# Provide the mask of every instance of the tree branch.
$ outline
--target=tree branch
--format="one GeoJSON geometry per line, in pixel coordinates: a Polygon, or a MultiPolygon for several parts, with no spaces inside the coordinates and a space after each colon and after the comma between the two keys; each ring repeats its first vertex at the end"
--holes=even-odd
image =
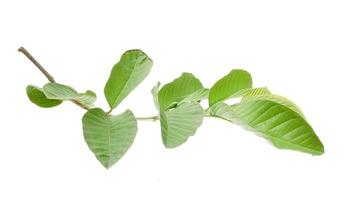
{"type": "Polygon", "coordinates": [[[50,75],[42,66],[27,50],[23,47],[21,47],[17,50],[22,53],[37,67],[47,78],[50,82],[55,83],[55,81],[53,77],[53,76],[50,75]]]}

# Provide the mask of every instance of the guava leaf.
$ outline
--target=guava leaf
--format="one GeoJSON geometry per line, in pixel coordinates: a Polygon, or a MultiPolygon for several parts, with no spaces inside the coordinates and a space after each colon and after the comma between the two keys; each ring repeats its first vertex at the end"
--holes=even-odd
{"type": "Polygon", "coordinates": [[[63,102],[60,100],[48,99],[45,95],[42,89],[38,87],[33,85],[29,85],[28,87],[27,85],[26,92],[28,97],[30,101],[40,107],[47,108],[54,107],[59,105],[63,102]]]}
{"type": "Polygon", "coordinates": [[[226,100],[233,97],[238,97],[243,95],[247,93],[247,89],[252,88],[252,79],[250,74],[246,71],[238,69],[234,69],[236,70],[233,70],[228,74],[219,80],[212,86],[210,90],[208,99],[209,103],[209,106],[211,106],[218,102],[226,100]]]}
{"type": "Polygon", "coordinates": [[[248,129],[253,131],[266,138],[275,146],[278,148],[295,150],[316,155],[323,154],[324,150],[323,144],[315,133],[313,129],[305,119],[300,112],[296,111],[296,107],[292,107],[291,104],[283,104],[274,96],[257,96],[232,106],[231,116],[232,121],[243,126],[248,129]]]}
{"type": "Polygon", "coordinates": [[[149,73],[152,67],[153,63],[151,59],[141,50],[129,50],[124,53],[121,57],[119,63],[115,64],[112,70],[109,78],[105,86],[104,91],[105,96],[109,105],[111,109],[113,109],[120,104],[122,100],[142,82],[149,73]]]}
{"type": "Polygon", "coordinates": [[[167,84],[162,87],[158,93],[158,99],[160,107],[160,109],[166,110],[167,109],[173,104],[175,104],[181,101],[185,98],[197,91],[204,88],[202,84],[193,74],[189,73],[183,73],[180,77],[167,84]]]}
{"type": "Polygon", "coordinates": [[[161,128],[162,140],[166,148],[174,148],[186,142],[189,137],[195,134],[196,130],[199,128],[202,123],[204,115],[204,111],[202,107],[197,103],[184,103],[171,110],[161,111],[160,114],[160,120],[161,128]]]}
{"type": "Polygon", "coordinates": [[[82,119],[83,125],[84,138],[90,150],[94,153],[96,157],[101,163],[105,168],[109,168],[116,163],[119,159],[123,157],[128,150],[132,144],[135,138],[137,131],[137,122],[132,112],[128,110],[121,114],[116,116],[109,115],[99,108],[93,108],[86,112],[82,119]]]}
{"type": "Polygon", "coordinates": [[[89,90],[84,93],[78,93],[76,90],[69,86],[61,84],[55,83],[46,83],[48,84],[44,85],[43,90],[44,93],[48,99],[62,100],[74,100],[83,105],[89,107],[91,107],[96,100],[96,94],[93,92],[89,90]]]}

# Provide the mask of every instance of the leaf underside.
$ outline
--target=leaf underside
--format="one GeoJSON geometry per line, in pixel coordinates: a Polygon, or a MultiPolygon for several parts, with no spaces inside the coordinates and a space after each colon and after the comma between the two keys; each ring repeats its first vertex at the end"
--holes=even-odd
{"type": "Polygon", "coordinates": [[[76,90],[69,86],[61,84],[55,83],[46,83],[48,84],[44,85],[43,90],[44,94],[50,99],[61,100],[61,101],[66,100],[72,100],[76,101],[82,105],[86,106],[87,107],[91,107],[96,100],[96,94],[93,92],[89,90],[84,93],[78,93],[76,90]]]}
{"type": "Polygon", "coordinates": [[[183,103],[176,108],[171,110],[163,111],[160,114],[160,120],[161,128],[162,140],[166,148],[174,148],[186,142],[189,137],[195,134],[195,133],[198,128],[202,123],[204,115],[204,111],[202,107],[197,103],[183,103]]]}
{"type": "Polygon", "coordinates": [[[104,91],[105,96],[110,107],[112,109],[119,105],[124,98],[142,82],[149,73],[153,64],[152,60],[141,50],[129,50],[122,55],[120,61],[116,64],[114,66],[112,70],[109,78],[105,86],[104,91]]]}
{"type": "Polygon", "coordinates": [[[98,108],[93,108],[86,112],[82,119],[83,125],[84,138],[90,149],[95,155],[97,159],[101,162],[104,167],[109,168],[116,163],[119,159],[123,157],[132,144],[135,138],[137,131],[137,122],[132,112],[128,110],[121,114],[116,116],[112,116],[105,113],[102,109],[98,108]]]}

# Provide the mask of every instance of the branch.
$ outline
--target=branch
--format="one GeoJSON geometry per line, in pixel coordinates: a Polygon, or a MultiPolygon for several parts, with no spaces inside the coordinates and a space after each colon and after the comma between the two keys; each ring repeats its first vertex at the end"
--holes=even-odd
{"type": "MultiPolygon", "coordinates": [[[[21,47],[17,50],[22,53],[38,68],[46,77],[51,83],[56,83],[54,79],[42,65],[23,47],[21,47]]],[[[79,102],[75,100],[71,100],[73,103],[84,109],[89,110],[89,107],[83,105],[79,102]]]]}
{"type": "Polygon", "coordinates": [[[50,82],[55,83],[55,81],[53,77],[53,76],[50,75],[44,68],[24,47],[21,47],[17,50],[22,53],[37,67],[47,78],[50,82]]]}

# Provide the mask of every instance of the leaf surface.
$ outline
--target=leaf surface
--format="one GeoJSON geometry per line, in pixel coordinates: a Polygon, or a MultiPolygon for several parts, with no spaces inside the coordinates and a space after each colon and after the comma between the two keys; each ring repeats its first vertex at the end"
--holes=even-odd
{"type": "Polygon", "coordinates": [[[195,133],[198,128],[202,123],[204,115],[204,111],[202,107],[197,103],[184,103],[171,110],[161,111],[160,114],[160,120],[161,128],[162,140],[166,148],[174,148],[186,142],[189,137],[195,134],[195,133]]]}
{"type": "Polygon", "coordinates": [[[48,99],[41,88],[38,87],[33,85],[29,85],[28,87],[27,85],[26,92],[28,97],[30,101],[40,107],[47,108],[54,107],[59,105],[63,102],[60,100],[48,99]]]}
{"type": "Polygon", "coordinates": [[[93,92],[89,90],[84,93],[78,93],[76,90],[69,86],[61,84],[55,83],[48,83],[43,87],[43,91],[47,98],[51,99],[60,100],[74,100],[85,106],[90,107],[91,107],[96,100],[96,94],[93,92]]]}
{"type": "Polygon", "coordinates": [[[251,88],[252,86],[252,79],[250,74],[246,71],[238,69],[235,69],[215,83],[210,90],[208,99],[209,103],[209,106],[211,106],[218,102],[223,101],[230,98],[235,97],[241,96],[246,93],[247,89],[251,88]]]}
{"type": "Polygon", "coordinates": [[[160,107],[160,109],[166,110],[167,109],[172,105],[177,103],[197,91],[204,88],[200,81],[192,74],[190,73],[183,73],[180,77],[169,83],[163,86],[158,93],[158,99],[160,107]]]}
{"type": "Polygon", "coordinates": [[[112,109],[119,105],[124,98],[142,82],[149,73],[152,67],[153,63],[151,59],[141,50],[129,50],[122,55],[120,61],[116,64],[114,66],[112,70],[109,78],[105,86],[104,91],[105,96],[110,107],[112,109]]]}
{"type": "Polygon", "coordinates": [[[288,105],[282,104],[277,100],[275,96],[256,96],[231,107],[232,111],[231,115],[232,121],[243,126],[248,129],[254,131],[269,140],[275,146],[279,148],[295,150],[308,153],[315,155],[321,155],[324,151],[324,147],[312,128],[301,114],[288,105]]]}
{"type": "Polygon", "coordinates": [[[84,138],[90,149],[95,155],[97,159],[101,162],[104,167],[109,168],[116,163],[119,159],[123,157],[128,150],[132,144],[135,138],[137,131],[137,122],[132,112],[128,110],[121,114],[116,116],[108,115],[100,108],[93,108],[86,112],[82,119],[83,125],[84,138]]]}

